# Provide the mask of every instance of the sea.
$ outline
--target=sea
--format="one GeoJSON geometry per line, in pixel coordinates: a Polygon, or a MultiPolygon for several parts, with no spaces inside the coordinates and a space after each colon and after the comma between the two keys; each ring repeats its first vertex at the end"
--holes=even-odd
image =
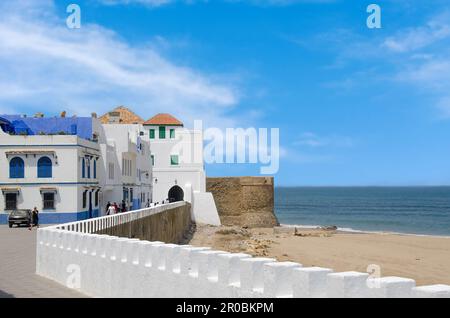
{"type": "Polygon", "coordinates": [[[311,228],[322,226],[337,226],[339,230],[350,232],[371,232],[394,233],[440,236],[450,236],[450,187],[444,187],[279,187],[275,189],[275,212],[281,225],[311,228]]]}

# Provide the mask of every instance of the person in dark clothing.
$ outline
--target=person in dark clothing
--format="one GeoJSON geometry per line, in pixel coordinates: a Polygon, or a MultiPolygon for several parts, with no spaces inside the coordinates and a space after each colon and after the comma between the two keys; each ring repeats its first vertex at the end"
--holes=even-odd
{"type": "Polygon", "coordinates": [[[39,212],[35,206],[31,214],[31,222],[29,230],[31,231],[34,226],[38,228],[39,228],[39,212]]]}
{"type": "Polygon", "coordinates": [[[122,212],[126,212],[127,210],[127,208],[125,200],[122,200],[122,202],[121,206],[122,212]]]}
{"type": "Polygon", "coordinates": [[[109,215],[109,208],[111,205],[110,201],[109,200],[106,206],[106,215],[109,215]]]}

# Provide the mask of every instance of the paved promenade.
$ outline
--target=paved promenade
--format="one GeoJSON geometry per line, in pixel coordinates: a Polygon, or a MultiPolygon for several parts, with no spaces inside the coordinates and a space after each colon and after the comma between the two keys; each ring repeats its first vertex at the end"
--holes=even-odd
{"type": "Polygon", "coordinates": [[[10,229],[6,226],[0,224],[0,298],[10,297],[23,298],[79,298],[85,296],[39,276],[35,275],[36,233],[35,229],[31,232],[26,228],[16,228],[10,229]]]}

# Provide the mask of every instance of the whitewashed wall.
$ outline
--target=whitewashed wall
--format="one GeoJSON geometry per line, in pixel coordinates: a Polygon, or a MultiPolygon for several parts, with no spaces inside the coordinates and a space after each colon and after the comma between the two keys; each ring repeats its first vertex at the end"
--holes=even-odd
{"type": "Polygon", "coordinates": [[[146,131],[145,139],[151,142],[151,152],[154,156],[155,160],[155,164],[153,168],[153,179],[155,180],[153,190],[153,198],[154,202],[161,202],[167,199],[169,191],[173,186],[177,185],[183,189],[185,196],[185,201],[191,202],[191,191],[206,192],[206,178],[204,169],[203,154],[203,136],[201,131],[190,130],[182,127],[166,127],[166,139],[159,139],[159,126],[143,126],[146,131]],[[170,161],[171,155],[179,155],[179,165],[173,167],[170,161]],[[149,129],[155,129],[155,139],[149,139],[149,129]],[[175,138],[170,140],[170,129],[175,129],[175,138]]]}
{"type": "Polygon", "coordinates": [[[101,228],[138,219],[152,213],[164,213],[164,209],[170,209],[170,205],[102,218],[48,228],[38,230],[36,269],[38,274],[94,297],[155,297],[188,298],[208,297],[213,298],[248,297],[333,297],[342,298],[365,297],[450,297],[450,286],[440,285],[416,287],[414,280],[395,277],[387,277],[376,279],[369,279],[368,274],[355,272],[335,273],[331,269],[318,268],[305,268],[300,264],[289,262],[279,262],[269,258],[254,258],[249,255],[228,253],[223,251],[214,251],[209,248],[151,242],[102,235],[88,234],[101,228]]]}
{"type": "MultiPolygon", "coordinates": [[[[121,203],[123,196],[123,187],[133,188],[133,193],[134,199],[140,199],[143,192],[145,195],[145,201],[152,200],[152,170],[150,152],[150,143],[142,138],[142,151],[138,151],[137,146],[140,132],[145,130],[141,125],[135,124],[131,125],[117,124],[108,124],[103,125],[102,138],[105,142],[101,149],[103,161],[103,172],[101,179],[103,185],[102,206],[101,213],[105,214],[106,211],[105,206],[108,201],[112,203],[114,202],[121,203]],[[124,176],[122,173],[122,159],[130,160],[132,165],[131,170],[131,176],[124,176]],[[109,164],[114,164],[114,179],[109,179],[109,164]],[[139,180],[138,171],[141,171],[141,178],[139,180]]],[[[145,206],[147,202],[141,202],[141,206],[145,206]]],[[[133,203],[129,202],[130,206],[133,203]]]]}
{"type": "MultiPolygon", "coordinates": [[[[82,207],[82,192],[85,186],[98,187],[99,178],[93,178],[93,168],[91,168],[91,178],[82,178],[81,167],[81,159],[88,154],[100,158],[100,149],[97,143],[69,135],[47,135],[19,136],[6,134],[0,130],[0,166],[3,170],[0,174],[0,184],[5,188],[20,188],[17,204],[17,209],[32,209],[36,207],[42,212],[41,216],[44,221],[49,220],[58,222],[70,219],[76,219],[78,214],[86,213],[87,208],[82,207]],[[25,167],[23,179],[9,179],[9,161],[15,157],[19,157],[24,160],[25,167]],[[52,178],[38,178],[37,162],[43,156],[49,157],[52,161],[52,178]],[[41,188],[53,188],[57,190],[55,198],[55,210],[44,210],[41,188]],[[28,154],[12,155],[7,156],[7,152],[22,152],[27,150],[28,154]],[[48,153],[34,155],[33,151],[48,153]]],[[[6,221],[5,204],[5,196],[0,193],[0,218],[3,214],[6,221]]],[[[100,169],[100,161],[97,166],[97,173],[100,169]]],[[[94,211],[98,208],[93,206],[94,211]]]]}
{"type": "Polygon", "coordinates": [[[151,152],[154,156],[153,177],[153,202],[162,202],[169,198],[169,192],[172,187],[178,186],[184,191],[184,201],[192,203],[193,215],[193,220],[200,223],[215,225],[220,225],[220,219],[212,194],[206,192],[206,174],[204,169],[203,148],[203,132],[200,130],[190,130],[183,127],[178,127],[170,126],[166,127],[166,139],[159,139],[159,126],[144,126],[146,139],[150,141],[151,147],[151,152]],[[171,155],[179,155],[179,165],[171,165],[171,155]],[[155,138],[150,140],[149,133],[150,129],[155,129],[155,138]],[[170,129],[175,129],[175,138],[170,139],[170,129]]]}

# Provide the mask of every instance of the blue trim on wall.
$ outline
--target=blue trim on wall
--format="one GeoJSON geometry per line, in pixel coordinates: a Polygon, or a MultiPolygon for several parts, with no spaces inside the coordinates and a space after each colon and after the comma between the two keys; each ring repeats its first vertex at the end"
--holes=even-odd
{"type": "Polygon", "coordinates": [[[100,210],[98,209],[94,210],[93,210],[92,214],[93,218],[97,218],[100,217],[100,210]]]}
{"type": "Polygon", "coordinates": [[[84,148],[97,151],[100,151],[100,149],[94,148],[87,146],[79,144],[38,144],[34,145],[14,144],[7,144],[5,145],[0,145],[0,148],[22,147],[30,148],[31,147],[75,147],[84,148]]]}
{"type": "Polygon", "coordinates": [[[7,224],[7,221],[8,215],[3,213],[0,213],[0,224],[7,224]]]}
{"type": "Polygon", "coordinates": [[[133,210],[137,210],[140,209],[140,200],[138,199],[133,199],[132,208],[133,210]]]}
{"type": "Polygon", "coordinates": [[[0,186],[6,186],[10,185],[21,186],[27,186],[46,185],[97,185],[100,183],[98,182],[52,182],[32,183],[19,183],[16,182],[12,183],[0,183],[0,186]]]}
{"type": "MultiPolygon", "coordinates": [[[[39,224],[60,224],[79,221],[86,220],[88,219],[89,213],[87,210],[82,212],[61,213],[43,212],[39,212],[39,224]]],[[[8,213],[0,213],[0,224],[4,225],[8,223],[8,213]]],[[[101,212],[97,209],[92,211],[93,218],[99,217],[99,212],[101,212]]]]}

